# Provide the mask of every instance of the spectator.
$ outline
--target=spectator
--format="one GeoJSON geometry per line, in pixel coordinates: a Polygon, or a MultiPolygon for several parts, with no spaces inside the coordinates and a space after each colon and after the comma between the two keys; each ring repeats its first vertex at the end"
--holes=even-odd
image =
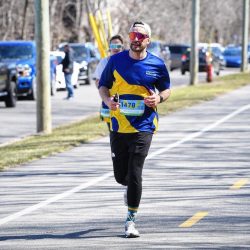
{"type": "Polygon", "coordinates": [[[72,83],[73,65],[74,64],[73,57],[73,52],[71,48],[70,48],[68,44],[67,43],[64,47],[65,56],[61,63],[62,65],[62,69],[64,73],[66,87],[68,94],[67,92],[67,96],[68,97],[64,98],[68,100],[74,97],[74,92],[72,83]]]}
{"type": "MultiPolygon", "coordinates": [[[[109,60],[111,56],[118,53],[122,51],[124,47],[123,44],[123,40],[122,36],[118,35],[114,35],[116,36],[111,37],[109,45],[110,56],[103,58],[98,64],[94,74],[94,78],[96,79],[96,84],[97,88],[98,88],[100,77],[101,79],[101,75],[109,60]]],[[[110,113],[109,109],[105,103],[103,101],[102,104],[100,112],[101,119],[106,122],[109,130],[110,130],[110,113]]]]}

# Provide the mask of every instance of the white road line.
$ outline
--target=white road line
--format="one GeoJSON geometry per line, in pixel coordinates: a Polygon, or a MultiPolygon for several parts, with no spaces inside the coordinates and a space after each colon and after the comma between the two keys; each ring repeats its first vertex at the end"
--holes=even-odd
{"type": "Polygon", "coordinates": [[[198,132],[193,133],[174,143],[170,144],[169,145],[150,154],[147,158],[148,159],[154,158],[154,157],[179,146],[180,145],[186,142],[196,138],[209,131],[221,124],[237,115],[242,112],[250,108],[250,104],[248,105],[243,106],[235,111],[224,117],[215,122],[208,126],[204,128],[198,132]]]}
{"type": "MultiPolygon", "coordinates": [[[[18,212],[10,215],[2,219],[0,219],[0,226],[14,220],[19,218],[24,215],[28,214],[32,212],[64,198],[65,198],[81,190],[85,189],[98,183],[108,178],[113,175],[113,172],[109,172],[105,174],[86,183],[75,187],[67,191],[52,197],[48,199],[29,207],[18,212]]],[[[180,145],[184,143],[200,136],[206,132],[211,130],[226,121],[232,118],[242,112],[250,108],[250,104],[248,105],[242,106],[242,107],[233,112],[219,120],[204,128],[198,132],[193,133],[176,142],[171,144],[148,155],[147,160],[154,158],[154,157],[179,146],[180,145]]]]}
{"type": "Polygon", "coordinates": [[[67,191],[52,197],[39,203],[29,207],[11,215],[4,218],[0,220],[0,225],[2,225],[10,221],[12,221],[22,216],[30,213],[40,208],[44,207],[49,204],[53,203],[57,201],[67,197],[74,193],[87,188],[96,184],[108,178],[114,174],[111,172],[109,172],[105,174],[88,182],[77,186],[67,191]]]}

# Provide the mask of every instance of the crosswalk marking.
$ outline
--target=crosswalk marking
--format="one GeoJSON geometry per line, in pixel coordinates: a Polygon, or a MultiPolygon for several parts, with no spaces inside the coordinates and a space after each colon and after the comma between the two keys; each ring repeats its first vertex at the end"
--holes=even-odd
{"type": "Polygon", "coordinates": [[[180,223],[179,227],[186,228],[191,227],[199,221],[206,216],[207,216],[208,212],[204,211],[200,211],[202,212],[198,212],[195,214],[190,218],[181,224],[180,223]]]}

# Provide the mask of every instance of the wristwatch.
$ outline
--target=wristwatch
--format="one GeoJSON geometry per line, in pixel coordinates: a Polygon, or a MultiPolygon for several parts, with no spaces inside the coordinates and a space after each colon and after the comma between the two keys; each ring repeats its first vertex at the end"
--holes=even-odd
{"type": "Polygon", "coordinates": [[[159,94],[160,99],[160,103],[164,102],[163,101],[163,97],[160,95],[159,94]]]}

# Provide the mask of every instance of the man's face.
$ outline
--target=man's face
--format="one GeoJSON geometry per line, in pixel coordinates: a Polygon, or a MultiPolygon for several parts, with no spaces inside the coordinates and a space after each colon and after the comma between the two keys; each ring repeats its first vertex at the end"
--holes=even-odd
{"type": "Polygon", "coordinates": [[[110,51],[111,55],[113,55],[122,51],[123,50],[123,46],[122,42],[118,39],[113,39],[112,41],[111,39],[110,46],[110,51]]]}
{"type": "Polygon", "coordinates": [[[69,51],[69,47],[70,46],[66,45],[64,47],[64,52],[68,52],[69,51]]]}
{"type": "Polygon", "coordinates": [[[147,33],[143,27],[133,27],[130,31],[130,49],[134,52],[142,52],[149,45],[150,41],[149,36],[148,38],[147,33]]]}

